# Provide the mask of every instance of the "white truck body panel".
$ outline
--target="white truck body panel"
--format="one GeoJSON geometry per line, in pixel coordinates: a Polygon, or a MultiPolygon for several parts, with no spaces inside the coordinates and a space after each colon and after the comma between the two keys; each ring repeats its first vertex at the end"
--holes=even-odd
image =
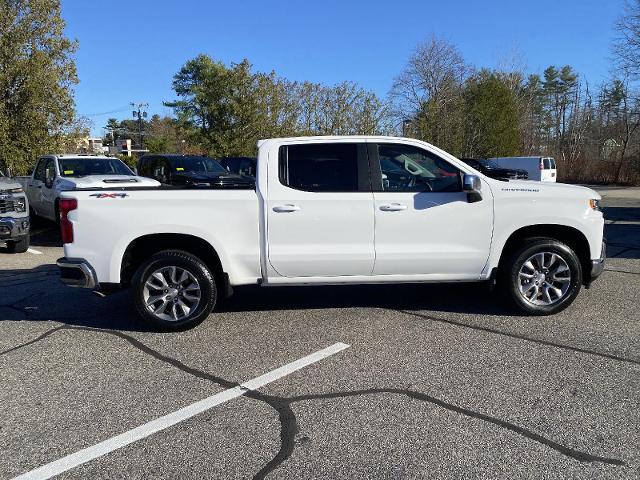
{"type": "Polygon", "coordinates": [[[188,234],[207,241],[216,251],[232,285],[261,283],[265,285],[454,281],[485,280],[498,264],[505,242],[518,228],[536,225],[559,225],[575,228],[587,238],[592,259],[600,259],[602,245],[603,215],[589,207],[589,200],[601,198],[597,193],[587,188],[531,181],[500,181],[485,177],[454,157],[427,143],[411,139],[387,137],[355,137],[347,136],[274,139],[259,142],[257,190],[193,190],[123,189],[125,197],[101,198],[90,191],[63,192],[63,198],[77,198],[78,208],[70,212],[69,218],[74,227],[74,243],[65,244],[65,257],[85,259],[94,268],[98,282],[119,283],[125,250],[138,237],[160,233],[188,234]],[[279,179],[278,154],[280,146],[310,143],[342,143],[388,143],[413,146],[434,153],[463,172],[480,176],[483,200],[469,204],[465,192],[308,192],[286,187],[279,179]],[[396,204],[403,208],[381,209],[396,204]]]}
{"type": "MultiPolygon", "coordinates": [[[[499,157],[491,159],[504,168],[522,169],[527,171],[529,176],[528,180],[548,182],[557,182],[557,168],[546,168],[545,165],[545,160],[549,161],[554,160],[550,157],[536,156],[531,156],[529,157],[499,157]],[[541,164],[544,168],[540,168],[541,164]]],[[[555,161],[553,161],[553,166],[555,167],[555,161]]]]}

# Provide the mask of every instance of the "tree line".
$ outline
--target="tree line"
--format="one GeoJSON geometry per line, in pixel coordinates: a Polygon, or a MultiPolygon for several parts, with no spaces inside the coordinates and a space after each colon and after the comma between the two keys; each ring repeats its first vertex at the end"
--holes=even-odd
{"type": "MultiPolygon", "coordinates": [[[[637,82],[640,78],[640,0],[629,0],[615,27],[613,77],[594,87],[569,65],[550,66],[541,72],[530,74],[523,67],[477,68],[467,62],[455,44],[432,36],[416,47],[385,98],[350,81],[328,86],[312,82],[291,81],[274,73],[256,72],[248,60],[227,65],[204,54],[188,60],[173,78],[174,99],[164,103],[175,113],[167,118],[156,115],[143,123],[145,147],[153,151],[209,154],[214,157],[255,155],[256,141],[263,138],[309,135],[387,134],[414,137],[431,143],[459,157],[486,158],[498,156],[529,155],[554,156],[562,180],[631,183],[640,184],[640,104],[637,82]]],[[[64,38],[58,0],[0,0],[0,86],[4,95],[0,104],[0,162],[21,174],[28,169],[37,154],[62,148],[73,138],[86,132],[73,111],[72,87],[77,80],[72,58],[77,44],[64,38]]],[[[113,141],[118,134],[136,137],[139,125],[131,120],[109,119],[107,141],[113,141]]]]}

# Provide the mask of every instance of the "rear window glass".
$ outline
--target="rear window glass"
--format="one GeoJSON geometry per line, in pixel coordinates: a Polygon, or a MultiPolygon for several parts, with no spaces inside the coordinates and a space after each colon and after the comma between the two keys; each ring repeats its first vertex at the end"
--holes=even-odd
{"type": "Polygon", "coordinates": [[[339,144],[332,144],[293,145],[282,147],[280,151],[280,179],[282,184],[299,190],[315,192],[353,192],[358,191],[358,157],[356,144],[337,143],[339,144]]]}
{"type": "Polygon", "coordinates": [[[544,158],[543,161],[544,168],[545,170],[553,168],[551,166],[551,159],[549,158],[544,158]]]}

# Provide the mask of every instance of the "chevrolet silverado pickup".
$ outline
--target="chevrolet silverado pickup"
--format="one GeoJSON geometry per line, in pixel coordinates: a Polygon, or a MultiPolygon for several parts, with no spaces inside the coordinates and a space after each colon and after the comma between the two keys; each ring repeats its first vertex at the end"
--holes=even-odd
{"type": "Polygon", "coordinates": [[[135,176],[133,171],[117,158],[92,155],[74,154],[49,155],[39,158],[31,175],[26,177],[15,177],[21,184],[28,197],[32,214],[57,222],[59,218],[59,201],[61,192],[81,188],[111,188],[124,185],[139,186],[157,186],[161,184],[154,180],[135,176]]]}
{"type": "Polygon", "coordinates": [[[521,312],[539,315],[552,314],[570,306],[583,285],[588,286],[603,270],[605,254],[600,196],[588,188],[563,184],[491,179],[449,154],[425,142],[407,138],[348,136],[271,139],[258,142],[257,183],[244,189],[139,188],[81,189],[61,193],[60,208],[65,257],[58,260],[64,284],[106,291],[127,287],[139,316],[164,330],[187,329],[206,319],[220,298],[231,294],[234,286],[256,284],[264,286],[428,282],[496,282],[521,312]]]}
{"type": "Polygon", "coordinates": [[[21,185],[11,178],[7,177],[6,178],[0,170],[0,241],[5,242],[7,249],[10,253],[23,253],[28,250],[30,242],[29,232],[30,224],[28,212],[28,202],[21,185]]]}

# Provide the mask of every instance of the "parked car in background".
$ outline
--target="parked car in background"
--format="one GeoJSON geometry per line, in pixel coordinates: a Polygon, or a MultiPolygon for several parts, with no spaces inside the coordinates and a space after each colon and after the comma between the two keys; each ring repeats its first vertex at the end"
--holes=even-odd
{"type": "Polygon", "coordinates": [[[254,177],[256,177],[257,167],[257,158],[253,157],[226,157],[217,160],[225,169],[231,173],[254,177]]]}
{"type": "Polygon", "coordinates": [[[215,160],[209,157],[172,154],[153,154],[145,155],[139,160],[137,170],[139,175],[157,180],[164,185],[183,187],[192,187],[243,188],[254,185],[256,179],[252,176],[231,173],[215,160]]]}
{"type": "Polygon", "coordinates": [[[492,160],[486,159],[482,159],[462,158],[461,160],[471,167],[492,178],[505,180],[512,179],[528,179],[528,172],[523,169],[517,169],[503,168],[492,160]]]}
{"type": "Polygon", "coordinates": [[[552,182],[557,182],[557,172],[555,160],[550,157],[532,156],[530,157],[498,157],[489,159],[502,168],[513,169],[522,169],[527,171],[529,180],[552,182]]]}
{"type": "Polygon", "coordinates": [[[59,220],[59,200],[61,192],[70,190],[92,188],[115,188],[123,186],[159,186],[159,183],[149,179],[136,176],[133,171],[117,158],[92,155],[70,154],[62,155],[47,155],[38,159],[36,166],[30,177],[16,177],[24,189],[29,200],[30,211],[35,215],[55,221],[59,220]]]}
{"type": "Polygon", "coordinates": [[[0,240],[5,242],[10,253],[21,253],[26,252],[29,247],[30,240],[29,233],[30,224],[28,212],[29,210],[28,201],[21,185],[15,180],[5,176],[0,170],[0,240]]]}
{"type": "Polygon", "coordinates": [[[129,288],[134,307],[142,318],[163,329],[176,330],[192,327],[205,319],[221,297],[231,295],[234,286],[486,281],[497,283],[522,312],[539,315],[554,314],[570,305],[583,285],[589,285],[604,269],[603,216],[598,192],[580,186],[512,180],[505,182],[489,178],[458,159],[422,141],[405,138],[353,136],[265,139],[258,143],[258,175],[255,187],[228,190],[211,188],[118,189],[120,196],[96,198],[91,191],[64,192],[61,204],[64,257],[58,260],[62,281],[69,285],[107,291],[129,288]]]}

